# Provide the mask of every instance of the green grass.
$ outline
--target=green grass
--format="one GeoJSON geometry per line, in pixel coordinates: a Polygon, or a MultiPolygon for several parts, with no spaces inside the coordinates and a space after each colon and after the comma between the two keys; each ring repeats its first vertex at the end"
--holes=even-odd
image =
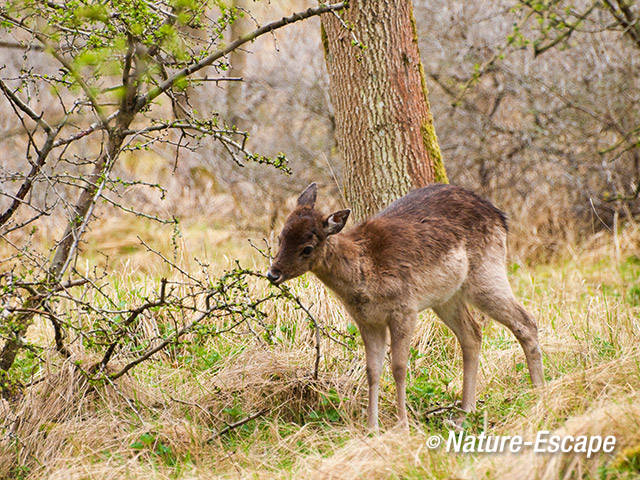
{"type": "MultiPolygon", "coordinates": [[[[254,333],[246,329],[177,346],[142,365],[115,386],[74,397],[63,392],[80,391],[65,374],[48,397],[65,399],[55,406],[45,398],[31,398],[24,408],[42,403],[32,431],[26,422],[17,433],[28,439],[28,447],[0,454],[0,471],[15,478],[39,478],[81,472],[77,478],[211,478],[216,476],[251,478],[324,478],[330,474],[338,478],[520,478],[548,467],[540,459],[526,456],[505,459],[449,454],[424,448],[425,438],[434,433],[446,435],[455,412],[448,408],[461,396],[461,355],[454,335],[428,312],[421,315],[410,354],[407,395],[412,427],[409,434],[395,432],[395,389],[387,360],[381,383],[380,410],[384,434],[374,438],[365,433],[366,382],[363,345],[356,328],[334,297],[308,275],[290,283],[323,324],[344,333],[342,346],[324,337],[319,381],[310,378],[314,357],[314,335],[303,313],[285,305],[270,305],[268,321],[254,333]],[[262,415],[207,443],[215,432],[258,412],[262,415]],[[38,425],[46,425],[47,434],[37,433],[38,425]]],[[[607,245],[579,252],[550,265],[530,266],[514,261],[509,268],[511,283],[517,296],[538,321],[548,384],[540,390],[531,389],[521,349],[510,331],[490,320],[484,327],[477,409],[463,424],[471,432],[530,435],[538,428],[616,432],[621,446],[612,455],[592,459],[564,460],[551,467],[558,477],[612,479],[639,476],[640,413],[634,406],[640,398],[640,360],[638,342],[640,307],[640,259],[633,251],[638,234],[622,235],[624,254],[617,265],[607,245]],[[619,415],[605,416],[602,411],[620,411],[619,415]]],[[[139,304],[156,289],[164,267],[149,253],[118,245],[113,263],[126,266],[105,282],[121,306],[139,304]]],[[[265,263],[247,245],[241,232],[228,238],[196,221],[182,233],[183,248],[195,253],[204,236],[218,237],[220,251],[208,248],[206,260],[221,271],[237,256],[250,265],[265,263]]],[[[14,373],[26,383],[40,366],[35,355],[27,350],[20,355],[14,373]]],[[[52,332],[41,322],[28,333],[31,341],[48,351],[52,332]]],[[[100,347],[86,344],[77,357],[88,362],[100,347]]],[[[156,235],[154,247],[171,253],[171,242],[156,235]]],[[[195,271],[194,254],[183,255],[184,267],[195,271]]],[[[90,240],[86,254],[90,261],[101,261],[90,240]]],[[[270,289],[265,283],[255,283],[253,289],[270,289]]],[[[48,367],[65,371],[57,360],[48,367]]],[[[159,329],[164,319],[156,318],[159,329]]]]}

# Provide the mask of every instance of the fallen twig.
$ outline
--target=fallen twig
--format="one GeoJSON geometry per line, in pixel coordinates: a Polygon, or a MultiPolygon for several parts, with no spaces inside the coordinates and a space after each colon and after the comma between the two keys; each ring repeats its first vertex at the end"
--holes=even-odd
{"type": "Polygon", "coordinates": [[[213,434],[211,438],[206,442],[209,443],[214,442],[215,438],[220,437],[225,434],[261,416],[269,410],[265,408],[256,413],[249,416],[243,419],[231,424],[227,424],[227,426],[218,432],[213,434]]]}

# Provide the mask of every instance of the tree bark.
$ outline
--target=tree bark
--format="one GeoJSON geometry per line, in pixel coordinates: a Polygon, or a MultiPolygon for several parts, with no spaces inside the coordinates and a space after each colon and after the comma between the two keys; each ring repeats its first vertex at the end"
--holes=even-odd
{"type": "Polygon", "coordinates": [[[416,25],[410,0],[380,0],[373,2],[351,0],[347,10],[322,17],[322,40],[330,81],[330,93],[336,117],[337,140],[345,165],[345,193],[356,220],[362,220],[411,190],[435,182],[448,182],[431,114],[425,77],[419,54],[416,25]]]}

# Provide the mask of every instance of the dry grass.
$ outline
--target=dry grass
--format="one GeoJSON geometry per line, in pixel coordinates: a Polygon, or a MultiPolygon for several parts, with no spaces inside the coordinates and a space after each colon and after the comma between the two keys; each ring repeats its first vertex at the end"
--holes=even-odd
{"type": "MultiPolygon", "coordinates": [[[[564,433],[614,434],[618,440],[615,454],[588,459],[578,456],[538,456],[528,453],[510,456],[455,455],[426,449],[425,438],[434,433],[446,434],[448,413],[426,415],[435,406],[449,404],[461,389],[460,353],[452,335],[429,313],[424,313],[414,340],[410,366],[409,401],[413,416],[410,434],[394,431],[394,388],[387,365],[382,384],[381,415],[385,434],[370,438],[363,432],[366,391],[362,345],[357,335],[348,348],[324,338],[320,380],[312,381],[313,337],[301,313],[288,306],[272,305],[269,320],[277,340],[268,342],[248,331],[212,339],[192,356],[210,359],[207,369],[161,356],[111,385],[92,388],[76,375],[70,363],[49,352],[39,381],[18,403],[0,403],[0,415],[12,425],[11,432],[0,432],[0,478],[110,479],[133,478],[396,478],[631,478],[640,440],[640,349],[638,345],[640,306],[640,262],[637,258],[640,230],[629,226],[621,235],[620,261],[614,260],[611,238],[603,234],[566,249],[564,257],[551,265],[530,268],[519,262],[512,265],[511,279],[518,296],[539,321],[548,385],[535,391],[529,387],[522,353],[510,333],[492,322],[486,323],[479,386],[479,413],[468,420],[468,430],[533,436],[540,427],[564,433]],[[260,417],[208,442],[214,433],[228,424],[261,411],[260,417]]],[[[120,287],[151,292],[165,268],[138,244],[137,234],[161,251],[172,251],[171,237],[146,224],[134,225],[113,219],[93,227],[84,256],[89,264],[103,261],[97,250],[107,250],[120,287]],[[98,243],[105,230],[118,232],[112,244],[98,243]]],[[[195,220],[184,224],[178,250],[185,268],[197,268],[194,255],[222,268],[238,257],[248,266],[263,264],[245,242],[248,233],[195,220]]],[[[292,284],[324,325],[346,331],[351,323],[342,308],[316,281],[305,276],[292,284]]],[[[29,331],[30,340],[51,346],[51,331],[41,322],[29,331]]],[[[94,360],[88,351],[76,351],[73,360],[87,364],[94,360]]]]}

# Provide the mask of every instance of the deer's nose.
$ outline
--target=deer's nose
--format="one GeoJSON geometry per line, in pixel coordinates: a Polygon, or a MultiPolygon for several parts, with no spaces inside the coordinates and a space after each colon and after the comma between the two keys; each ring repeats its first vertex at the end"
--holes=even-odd
{"type": "Polygon", "coordinates": [[[277,269],[272,267],[273,268],[270,268],[266,275],[269,280],[274,283],[277,283],[280,278],[282,277],[282,273],[277,269]]]}

